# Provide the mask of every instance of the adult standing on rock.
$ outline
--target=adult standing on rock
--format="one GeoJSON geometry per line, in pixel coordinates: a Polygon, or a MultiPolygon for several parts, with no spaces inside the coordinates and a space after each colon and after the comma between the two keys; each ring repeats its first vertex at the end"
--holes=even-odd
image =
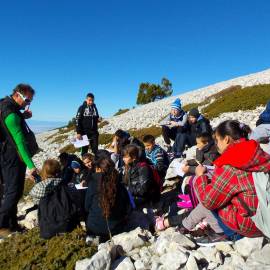
{"type": "MultiPolygon", "coordinates": [[[[100,120],[98,111],[96,106],[94,102],[94,96],[92,93],[88,93],[84,102],[79,108],[76,117],[76,126],[77,138],[81,140],[83,135],[87,135],[93,153],[96,154],[96,153],[98,149],[98,140],[99,136],[98,129],[98,123],[100,120]]],[[[81,150],[81,154],[82,156],[86,153],[88,152],[89,146],[84,146],[81,150]]]]}
{"type": "Polygon", "coordinates": [[[23,193],[26,170],[26,166],[30,171],[29,176],[32,177],[37,174],[37,170],[32,160],[32,156],[37,153],[38,149],[34,135],[27,125],[25,119],[32,118],[32,112],[28,109],[35,93],[34,89],[30,85],[22,84],[18,84],[11,95],[0,100],[0,111],[1,115],[0,128],[0,155],[1,173],[4,184],[4,191],[2,203],[0,210],[0,238],[5,237],[13,231],[20,229],[17,222],[17,204],[23,193]],[[20,111],[24,109],[24,113],[20,111]]]}

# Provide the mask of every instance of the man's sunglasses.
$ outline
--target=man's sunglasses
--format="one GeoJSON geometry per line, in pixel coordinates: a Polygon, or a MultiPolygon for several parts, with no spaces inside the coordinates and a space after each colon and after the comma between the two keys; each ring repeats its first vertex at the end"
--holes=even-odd
{"type": "Polygon", "coordinates": [[[29,104],[33,101],[32,100],[24,96],[24,95],[19,92],[17,92],[19,96],[23,99],[25,103],[29,104]]]}

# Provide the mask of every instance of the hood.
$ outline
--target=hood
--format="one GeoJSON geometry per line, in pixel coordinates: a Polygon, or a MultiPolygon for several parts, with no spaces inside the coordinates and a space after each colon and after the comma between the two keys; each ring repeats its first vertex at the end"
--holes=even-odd
{"type": "Polygon", "coordinates": [[[270,172],[270,156],[261,149],[259,143],[254,140],[250,140],[248,141],[244,139],[241,139],[230,145],[220,157],[213,162],[218,168],[225,165],[229,165],[238,169],[251,172],[261,171],[266,172],[270,172]]]}

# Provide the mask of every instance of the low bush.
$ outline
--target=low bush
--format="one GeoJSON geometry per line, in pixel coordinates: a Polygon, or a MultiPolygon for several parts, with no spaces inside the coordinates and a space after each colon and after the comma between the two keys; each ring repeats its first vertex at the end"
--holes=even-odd
{"type": "Polygon", "coordinates": [[[128,109],[119,109],[118,112],[115,113],[114,116],[117,116],[125,113],[129,111],[131,109],[126,108],[128,109]]]}
{"type": "Polygon", "coordinates": [[[71,270],[75,269],[76,261],[91,257],[98,249],[94,246],[88,246],[85,242],[86,232],[81,228],[77,228],[71,233],[67,233],[63,235],[54,237],[49,240],[42,240],[39,235],[39,230],[36,228],[23,234],[16,234],[7,239],[0,244],[0,269],[19,270],[34,270],[38,269],[45,270],[71,270]]]}
{"type": "Polygon", "coordinates": [[[242,88],[239,86],[228,88],[220,92],[215,95],[215,101],[205,107],[202,111],[203,114],[210,119],[217,117],[221,114],[227,112],[235,112],[241,110],[251,110],[255,109],[258,105],[265,105],[270,99],[270,84],[266,84],[262,85],[258,85],[249,87],[242,88]]]}

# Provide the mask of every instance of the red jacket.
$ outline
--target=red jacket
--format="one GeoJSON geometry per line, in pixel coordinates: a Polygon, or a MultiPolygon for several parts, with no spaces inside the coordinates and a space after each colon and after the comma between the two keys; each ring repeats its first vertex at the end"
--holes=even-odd
{"type": "Polygon", "coordinates": [[[242,235],[249,237],[253,237],[262,236],[261,232],[257,229],[250,216],[238,199],[240,197],[247,205],[254,216],[258,205],[258,200],[255,189],[252,172],[270,172],[270,156],[261,149],[259,144],[253,140],[248,141],[241,139],[228,147],[224,153],[214,162],[215,168],[213,176],[211,180],[205,175],[198,177],[195,182],[194,186],[201,202],[208,210],[217,210],[220,217],[225,225],[242,235]]]}

